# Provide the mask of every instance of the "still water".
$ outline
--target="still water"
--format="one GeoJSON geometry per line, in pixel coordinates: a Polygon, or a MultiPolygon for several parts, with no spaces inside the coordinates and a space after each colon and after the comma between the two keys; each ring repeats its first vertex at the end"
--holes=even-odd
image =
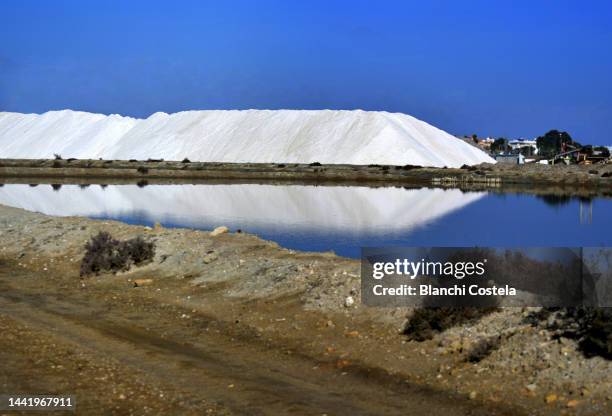
{"type": "Polygon", "coordinates": [[[51,186],[7,185],[0,187],[0,203],[46,214],[64,216],[77,215],[100,219],[114,219],[134,224],[153,225],[156,221],[167,227],[186,227],[209,230],[220,225],[253,233],[292,249],[312,251],[333,251],[343,256],[358,257],[362,246],[563,246],[612,246],[612,199],[580,200],[576,198],[545,197],[521,194],[505,194],[482,192],[466,192],[456,189],[418,189],[288,185],[224,184],[220,185],[153,185],[142,187],[134,185],[117,185],[80,187],[76,185],[51,186]]]}

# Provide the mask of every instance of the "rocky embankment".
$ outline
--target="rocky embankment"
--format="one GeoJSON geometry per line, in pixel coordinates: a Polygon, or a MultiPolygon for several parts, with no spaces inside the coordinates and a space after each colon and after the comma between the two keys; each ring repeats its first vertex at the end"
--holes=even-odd
{"type": "MultiPolygon", "coordinates": [[[[213,326],[228,339],[228,352],[239,343],[252,346],[250,355],[272,351],[311,362],[308,372],[328,369],[339,377],[374,380],[379,389],[398,389],[402,386],[415,386],[445,397],[458,409],[485,408],[491,414],[557,414],[561,413],[604,414],[612,410],[612,362],[601,355],[588,356],[577,340],[559,330],[560,312],[548,313],[536,308],[527,309],[505,308],[457,320],[442,331],[434,329],[424,336],[404,333],[408,322],[415,323],[415,310],[368,308],[360,304],[359,262],[329,253],[307,253],[288,250],[252,235],[221,229],[214,233],[182,229],[153,228],[79,218],[58,218],[0,206],[0,273],[4,300],[10,303],[31,301],[47,307],[61,301],[71,305],[98,305],[119,316],[124,325],[135,327],[146,322],[168,320],[170,329],[156,330],[164,340],[178,330],[184,348],[195,348],[199,338],[213,326]],[[104,273],[97,276],[79,277],[79,268],[86,242],[100,231],[105,231],[122,240],[139,236],[156,244],[153,262],[116,274],[104,273]]],[[[150,337],[155,324],[145,324],[150,337]]],[[[69,306],[56,309],[66,315],[69,306]]]]}
{"type": "Polygon", "coordinates": [[[144,161],[55,159],[0,159],[0,181],[8,181],[12,178],[31,178],[46,182],[63,178],[89,178],[140,181],[179,180],[218,180],[298,182],[372,185],[399,186],[429,185],[495,188],[502,186],[521,185],[525,186],[568,187],[573,191],[587,188],[609,194],[612,190],[612,164],[583,166],[547,165],[532,164],[521,165],[484,164],[473,166],[465,166],[459,169],[429,168],[408,165],[404,166],[374,165],[324,165],[317,163],[305,164],[265,163],[204,163],[200,162],[151,160],[144,161]]]}

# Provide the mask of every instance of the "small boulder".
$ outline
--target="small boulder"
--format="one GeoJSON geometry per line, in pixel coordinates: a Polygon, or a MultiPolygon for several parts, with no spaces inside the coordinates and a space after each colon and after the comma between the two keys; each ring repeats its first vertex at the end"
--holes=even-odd
{"type": "Polygon", "coordinates": [[[350,365],[350,361],[345,359],[338,359],[336,363],[336,368],[341,369],[342,369],[350,365]]]}
{"type": "Polygon", "coordinates": [[[219,257],[217,253],[215,252],[210,252],[206,254],[202,259],[205,264],[209,264],[214,261],[219,257]]]}
{"type": "Polygon", "coordinates": [[[221,226],[216,228],[208,234],[211,235],[209,236],[214,237],[229,232],[229,228],[225,226],[221,226]]]}
{"type": "Polygon", "coordinates": [[[570,408],[574,408],[578,406],[579,402],[578,400],[572,399],[574,400],[570,400],[566,403],[566,407],[570,408]]]}
{"type": "Polygon", "coordinates": [[[146,278],[144,279],[136,279],[133,281],[134,287],[139,287],[151,285],[153,283],[153,279],[150,279],[146,278]]]}

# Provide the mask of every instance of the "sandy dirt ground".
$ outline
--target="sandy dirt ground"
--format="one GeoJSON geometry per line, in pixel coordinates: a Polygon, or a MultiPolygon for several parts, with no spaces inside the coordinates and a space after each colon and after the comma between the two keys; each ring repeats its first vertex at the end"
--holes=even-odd
{"type": "Polygon", "coordinates": [[[232,232],[212,237],[206,232],[183,229],[152,228],[78,218],[54,218],[0,205],[0,393],[68,394],[77,396],[77,414],[104,414],[393,415],[398,414],[501,415],[540,414],[612,414],[612,364],[602,357],[586,358],[572,339],[554,338],[546,328],[529,321],[533,310],[505,309],[488,315],[475,322],[451,328],[424,342],[412,341],[402,334],[409,310],[368,308],[359,303],[359,262],[326,253],[303,253],[287,250],[255,236],[232,232]],[[126,272],[80,278],[79,267],[86,241],[102,229],[122,240],[140,235],[157,244],[154,261],[126,272]],[[476,363],[468,359],[476,346],[493,336],[499,340],[497,347],[476,363]],[[149,279],[140,286],[135,285],[136,279],[149,279]]]}

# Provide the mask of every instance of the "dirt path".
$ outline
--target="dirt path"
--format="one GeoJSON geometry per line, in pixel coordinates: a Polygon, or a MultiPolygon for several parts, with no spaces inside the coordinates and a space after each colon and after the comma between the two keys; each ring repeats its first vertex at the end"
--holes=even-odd
{"type": "Polygon", "coordinates": [[[474,402],[372,373],[346,371],[300,356],[296,356],[233,337],[213,329],[215,325],[203,317],[197,336],[188,336],[194,329],[182,327],[173,310],[136,316],[115,303],[112,308],[95,298],[77,298],[64,292],[38,293],[22,283],[33,279],[20,272],[4,269],[0,274],[0,328],[5,336],[0,338],[0,354],[3,364],[0,370],[1,391],[77,394],[78,414],[224,414],[275,415],[284,414],[307,415],[348,415],[430,414],[465,415],[518,414],[508,409],[479,408],[474,402]]]}

